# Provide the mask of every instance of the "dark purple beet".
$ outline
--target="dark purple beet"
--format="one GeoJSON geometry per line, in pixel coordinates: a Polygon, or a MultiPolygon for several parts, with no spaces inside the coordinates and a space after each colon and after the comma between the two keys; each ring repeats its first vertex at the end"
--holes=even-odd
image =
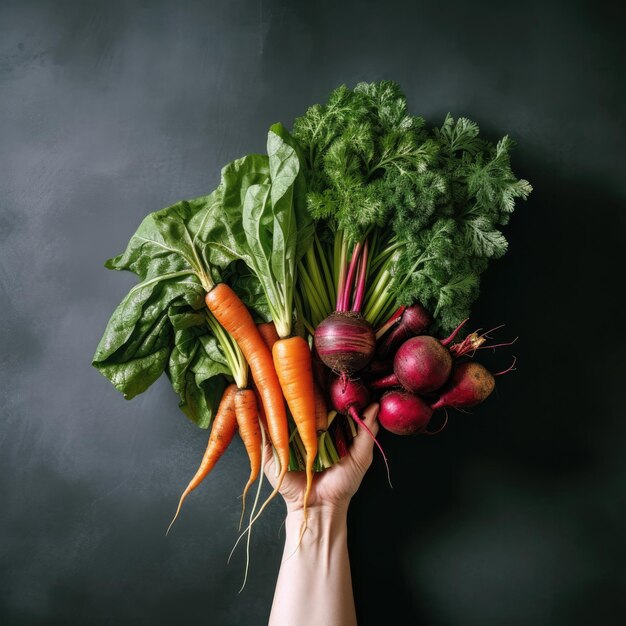
{"type": "Polygon", "coordinates": [[[423,399],[416,395],[402,390],[393,390],[385,393],[381,398],[378,419],[381,425],[387,430],[398,435],[414,435],[424,432],[432,415],[433,411],[423,399]]]}
{"type": "Polygon", "coordinates": [[[374,356],[376,345],[375,333],[372,327],[361,315],[350,312],[334,312],[321,322],[315,330],[314,339],[314,346],[324,364],[335,372],[350,373],[360,370],[368,364],[374,356]]]}
{"type": "Polygon", "coordinates": [[[383,359],[393,355],[397,348],[409,337],[421,334],[432,324],[433,320],[429,312],[419,304],[415,304],[406,308],[403,312],[398,322],[391,327],[378,343],[376,354],[378,358],[383,359]]]}

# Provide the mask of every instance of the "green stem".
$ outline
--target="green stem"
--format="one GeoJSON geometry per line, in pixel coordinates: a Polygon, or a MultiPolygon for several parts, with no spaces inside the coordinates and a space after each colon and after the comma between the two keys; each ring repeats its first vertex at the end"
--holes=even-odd
{"type": "MultiPolygon", "coordinates": [[[[316,258],[314,246],[311,246],[307,251],[305,258],[307,266],[306,269],[311,282],[314,285],[316,294],[323,310],[328,312],[329,315],[332,310],[332,306],[327,291],[325,281],[320,271],[318,262],[316,258]]],[[[299,266],[303,266],[302,262],[300,262],[299,266]]]]}
{"type": "Polygon", "coordinates": [[[330,311],[334,310],[334,302],[336,302],[336,287],[332,277],[329,265],[326,258],[326,253],[316,233],[314,239],[320,260],[321,260],[322,271],[326,282],[327,292],[329,297],[330,311]]]}
{"type": "Polygon", "coordinates": [[[304,296],[309,306],[311,314],[311,321],[315,327],[326,317],[322,306],[318,299],[318,297],[314,288],[307,276],[303,272],[302,279],[302,287],[304,291],[304,296]]]}
{"type": "Polygon", "coordinates": [[[206,315],[207,323],[224,352],[224,356],[228,364],[235,382],[239,388],[246,388],[248,384],[249,370],[248,365],[239,347],[230,334],[224,329],[211,312],[207,310],[206,315]]]}

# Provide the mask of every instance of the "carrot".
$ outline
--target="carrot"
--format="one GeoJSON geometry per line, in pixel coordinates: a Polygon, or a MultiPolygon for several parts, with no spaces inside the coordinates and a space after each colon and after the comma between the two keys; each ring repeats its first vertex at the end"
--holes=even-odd
{"type": "Polygon", "coordinates": [[[166,536],[179,515],[182,505],[188,494],[198,486],[214,467],[230,444],[237,429],[237,421],[235,413],[235,399],[237,386],[232,382],[225,390],[214,418],[206,450],[196,473],[182,494],[175,514],[166,532],[166,536]]]}
{"type": "Polygon", "coordinates": [[[306,527],[307,511],[307,504],[312,485],[314,461],[318,450],[313,379],[311,356],[309,345],[305,339],[299,336],[294,336],[289,338],[281,339],[274,344],[272,353],[276,370],[284,396],[296,425],[306,452],[306,488],[303,500],[303,512],[304,518],[303,531],[306,527]]]}
{"type": "MultiPolygon", "coordinates": [[[[257,324],[257,327],[261,336],[269,349],[271,351],[274,344],[279,338],[276,328],[273,321],[257,324]]],[[[257,397],[257,401],[259,413],[259,419],[269,437],[269,435],[267,419],[264,410],[258,389],[253,380],[253,388],[257,397]]]]}
{"type": "Polygon", "coordinates": [[[289,434],[284,399],[270,350],[265,343],[248,309],[232,289],[226,283],[219,283],[206,293],[205,300],[206,306],[220,323],[230,334],[238,345],[249,365],[252,376],[260,395],[267,420],[270,437],[278,456],[280,471],[275,489],[268,497],[267,502],[276,495],[288,470],[290,457],[289,448],[289,434]]]}
{"type": "Polygon", "coordinates": [[[275,323],[271,321],[258,324],[257,323],[257,327],[263,339],[270,350],[272,350],[274,344],[279,340],[279,336],[276,330],[275,323]]]}
{"type": "Polygon", "coordinates": [[[280,476],[286,473],[289,463],[289,437],[284,399],[269,349],[265,343],[246,306],[227,284],[219,283],[205,295],[206,305],[223,327],[228,331],[239,346],[250,368],[251,373],[259,392],[267,419],[272,442],[277,451],[281,467],[280,476]]]}
{"type": "Polygon", "coordinates": [[[240,435],[246,449],[250,463],[250,473],[248,481],[244,488],[242,496],[242,509],[240,523],[240,527],[245,510],[245,501],[247,493],[250,487],[258,477],[261,466],[261,444],[262,440],[257,400],[254,390],[248,388],[238,390],[235,396],[235,412],[240,435]]]}

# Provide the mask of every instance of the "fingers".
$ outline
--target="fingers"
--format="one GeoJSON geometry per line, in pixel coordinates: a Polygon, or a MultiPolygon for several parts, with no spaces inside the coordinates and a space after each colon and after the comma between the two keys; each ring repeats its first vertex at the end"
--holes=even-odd
{"type": "MultiPolygon", "coordinates": [[[[362,468],[368,468],[372,461],[374,440],[371,435],[359,426],[357,435],[353,441],[350,451],[350,454],[354,461],[362,468]]],[[[374,437],[378,433],[379,427],[377,419],[379,408],[379,403],[371,403],[365,410],[362,416],[364,422],[374,437]]]]}

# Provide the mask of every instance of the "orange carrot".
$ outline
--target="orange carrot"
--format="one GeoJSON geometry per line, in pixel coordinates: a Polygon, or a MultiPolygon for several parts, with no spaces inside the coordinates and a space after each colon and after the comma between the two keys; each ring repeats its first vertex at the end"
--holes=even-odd
{"type": "MultiPolygon", "coordinates": [[[[279,338],[276,328],[273,321],[257,324],[257,327],[263,339],[271,352],[274,344],[279,338]]],[[[259,417],[267,435],[271,440],[271,436],[268,429],[268,424],[258,390],[253,380],[253,386],[257,399],[259,413],[259,417]]]]}
{"type": "Polygon", "coordinates": [[[262,441],[256,393],[251,389],[245,388],[238,390],[235,396],[235,412],[240,435],[246,449],[250,463],[250,473],[248,481],[244,488],[242,496],[242,509],[240,523],[240,527],[245,510],[245,499],[250,486],[254,483],[260,473],[262,452],[261,445],[262,441]]]}
{"type": "Polygon", "coordinates": [[[267,420],[270,437],[278,456],[280,471],[275,488],[268,500],[276,495],[288,470],[290,457],[289,448],[289,435],[286,411],[283,395],[273,362],[271,353],[264,341],[248,309],[233,290],[226,283],[219,283],[206,294],[205,301],[207,307],[238,344],[247,362],[260,395],[267,420]]]}
{"type": "Polygon", "coordinates": [[[277,332],[273,321],[257,324],[257,327],[263,339],[270,350],[272,350],[274,344],[279,340],[279,336],[277,332]]]}
{"type": "Polygon", "coordinates": [[[296,425],[306,452],[306,488],[303,500],[303,514],[304,518],[303,531],[306,527],[307,511],[307,505],[312,484],[314,463],[318,448],[311,354],[308,342],[300,336],[294,336],[289,338],[281,339],[274,344],[272,352],[276,370],[284,396],[296,425]]]}
{"type": "Polygon", "coordinates": [[[166,532],[166,536],[179,514],[183,503],[189,493],[197,487],[214,467],[230,444],[237,429],[237,421],[235,413],[235,398],[238,387],[232,382],[225,390],[214,418],[206,450],[196,473],[182,494],[175,514],[166,532]]]}

